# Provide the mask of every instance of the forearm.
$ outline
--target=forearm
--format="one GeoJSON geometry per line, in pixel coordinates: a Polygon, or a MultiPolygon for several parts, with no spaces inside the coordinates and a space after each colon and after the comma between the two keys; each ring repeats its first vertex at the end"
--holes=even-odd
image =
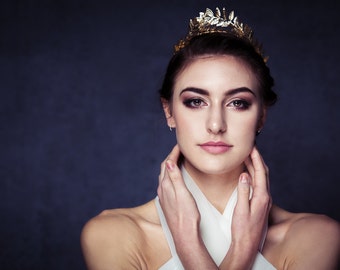
{"type": "Polygon", "coordinates": [[[196,235],[189,240],[187,234],[183,240],[174,238],[175,242],[176,248],[177,253],[182,263],[183,267],[187,270],[215,270],[219,269],[213,260],[206,248],[200,236],[196,235]]]}
{"type": "Polygon", "coordinates": [[[248,246],[233,244],[230,247],[227,253],[220,266],[216,265],[205,246],[203,241],[199,234],[194,234],[191,238],[188,234],[184,234],[181,236],[178,235],[174,237],[177,253],[183,265],[186,270],[207,270],[205,269],[213,270],[217,269],[226,270],[246,270],[251,269],[252,266],[257,253],[256,248],[252,249],[248,246]]]}
{"type": "Polygon", "coordinates": [[[240,245],[232,244],[229,249],[227,254],[219,267],[219,269],[224,270],[246,270],[251,269],[254,262],[255,256],[256,258],[257,250],[255,249],[250,249],[248,245],[248,247],[242,247],[242,245],[240,245]]]}

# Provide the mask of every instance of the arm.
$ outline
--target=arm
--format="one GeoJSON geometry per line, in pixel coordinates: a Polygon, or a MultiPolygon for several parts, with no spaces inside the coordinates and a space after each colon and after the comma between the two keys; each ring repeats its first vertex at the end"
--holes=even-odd
{"type": "Polygon", "coordinates": [[[200,216],[194,200],[184,184],[180,171],[176,164],[179,154],[179,150],[177,145],[165,161],[162,163],[161,172],[159,179],[158,195],[176,246],[177,252],[182,262],[185,269],[250,269],[256,256],[264,225],[266,223],[270,206],[270,197],[267,190],[268,186],[267,171],[263,162],[258,152],[254,148],[251,158],[246,164],[250,175],[244,173],[240,176],[240,180],[238,186],[238,201],[234,212],[232,230],[232,243],[227,255],[223,261],[220,267],[216,266],[205,247],[199,233],[199,226],[200,216]],[[253,199],[249,201],[250,183],[253,182],[253,199]]]}

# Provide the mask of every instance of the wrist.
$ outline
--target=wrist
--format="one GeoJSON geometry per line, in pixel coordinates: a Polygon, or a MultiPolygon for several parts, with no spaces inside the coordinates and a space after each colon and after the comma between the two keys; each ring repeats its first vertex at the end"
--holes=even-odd
{"type": "Polygon", "coordinates": [[[251,248],[251,245],[248,245],[244,243],[238,243],[232,242],[229,249],[227,254],[221,265],[221,269],[245,270],[251,269],[257,253],[257,249],[255,248],[251,248]]]}
{"type": "Polygon", "coordinates": [[[193,224],[189,226],[179,226],[176,230],[176,231],[172,233],[173,239],[177,250],[179,251],[183,250],[185,252],[189,250],[199,249],[200,247],[204,245],[203,241],[201,237],[198,224],[193,224]]]}
{"type": "Polygon", "coordinates": [[[205,269],[213,270],[217,270],[219,269],[213,260],[205,246],[205,245],[199,233],[195,234],[191,234],[191,237],[186,237],[183,242],[175,243],[177,253],[183,265],[186,270],[207,270],[205,269]]]}

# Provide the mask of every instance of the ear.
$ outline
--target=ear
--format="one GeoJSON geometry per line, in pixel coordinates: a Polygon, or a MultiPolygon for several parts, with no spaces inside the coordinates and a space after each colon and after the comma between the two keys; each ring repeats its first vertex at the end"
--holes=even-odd
{"type": "Polygon", "coordinates": [[[167,125],[171,128],[175,128],[176,126],[174,118],[172,115],[171,109],[171,105],[169,101],[163,98],[161,98],[161,101],[167,122],[167,125]]]}

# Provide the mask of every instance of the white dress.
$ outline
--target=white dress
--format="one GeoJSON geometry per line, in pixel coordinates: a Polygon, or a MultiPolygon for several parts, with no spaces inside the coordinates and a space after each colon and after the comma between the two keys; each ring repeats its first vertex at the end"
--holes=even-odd
{"type": "MultiPolygon", "coordinates": [[[[182,168],[182,173],[184,181],[187,187],[192,194],[195,200],[201,216],[200,229],[201,235],[205,245],[209,253],[216,264],[216,265],[220,265],[228,251],[231,241],[231,222],[233,213],[237,200],[237,189],[235,189],[230,198],[222,215],[207,199],[187,172],[183,166],[182,168]]],[[[168,226],[163,212],[160,205],[158,196],[156,199],[156,205],[161,224],[167,240],[172,256],[173,257],[158,270],[185,270],[176,252],[176,250],[171,233],[168,226]]],[[[258,252],[252,270],[275,270],[275,268],[264,258],[260,252],[258,252]]],[[[259,249],[261,251],[263,246],[265,237],[265,233],[259,249]]]]}

